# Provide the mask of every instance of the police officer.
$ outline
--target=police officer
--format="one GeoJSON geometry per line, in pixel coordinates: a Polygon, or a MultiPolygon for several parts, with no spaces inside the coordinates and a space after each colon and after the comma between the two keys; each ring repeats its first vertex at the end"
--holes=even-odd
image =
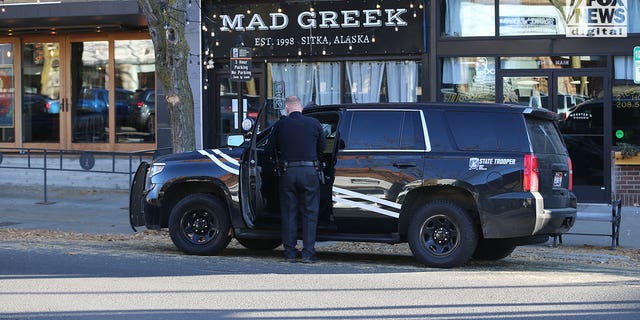
{"type": "Polygon", "coordinates": [[[318,173],[318,156],[325,148],[325,138],[320,124],[317,119],[305,116],[301,113],[303,106],[299,98],[295,96],[288,96],[285,101],[285,110],[288,116],[278,121],[274,126],[267,148],[272,152],[278,152],[281,172],[279,183],[280,203],[282,222],[282,237],[284,249],[285,260],[294,263],[298,252],[296,248],[297,238],[297,218],[299,214],[302,219],[302,236],[303,240],[302,263],[315,263],[315,245],[318,219],[320,184],[318,173]]]}

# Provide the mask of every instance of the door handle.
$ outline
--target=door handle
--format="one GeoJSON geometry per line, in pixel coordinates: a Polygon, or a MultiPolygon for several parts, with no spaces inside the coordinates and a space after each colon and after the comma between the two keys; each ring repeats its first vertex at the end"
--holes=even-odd
{"type": "Polygon", "coordinates": [[[394,167],[402,169],[403,168],[417,167],[415,163],[395,162],[394,162],[393,165],[394,167]]]}

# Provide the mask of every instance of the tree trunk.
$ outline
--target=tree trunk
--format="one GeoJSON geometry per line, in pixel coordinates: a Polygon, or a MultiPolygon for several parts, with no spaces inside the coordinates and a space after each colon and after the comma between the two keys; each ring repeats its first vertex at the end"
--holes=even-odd
{"type": "Polygon", "coordinates": [[[172,132],[172,142],[173,152],[180,152],[195,150],[194,108],[193,97],[189,82],[187,70],[190,50],[185,38],[185,26],[187,21],[186,0],[138,0],[139,5],[147,19],[149,32],[154,45],[156,60],[156,72],[157,78],[164,87],[172,132]]]}

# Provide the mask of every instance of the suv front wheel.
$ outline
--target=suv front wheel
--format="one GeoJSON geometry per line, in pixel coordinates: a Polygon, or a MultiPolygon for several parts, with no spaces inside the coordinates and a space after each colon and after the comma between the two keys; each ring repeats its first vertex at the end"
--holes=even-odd
{"type": "Polygon", "coordinates": [[[219,253],[226,248],[231,239],[229,232],[230,226],[230,220],[226,208],[221,201],[211,195],[198,193],[192,194],[179,201],[172,210],[169,219],[169,230],[170,236],[173,242],[179,249],[188,254],[203,255],[214,255],[219,253]]]}
{"type": "Polygon", "coordinates": [[[412,218],[408,232],[408,243],[413,254],[418,261],[430,267],[449,268],[464,264],[472,257],[478,242],[478,232],[469,214],[462,208],[453,202],[445,201],[434,201],[427,204],[419,209],[412,218]]]}

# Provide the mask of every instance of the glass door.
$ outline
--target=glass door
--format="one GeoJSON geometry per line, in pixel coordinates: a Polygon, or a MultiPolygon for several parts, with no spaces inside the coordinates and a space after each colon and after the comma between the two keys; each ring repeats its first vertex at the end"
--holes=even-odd
{"type": "Polygon", "coordinates": [[[44,41],[27,41],[22,44],[21,97],[21,141],[29,146],[42,147],[54,144],[56,148],[61,142],[61,134],[63,126],[61,115],[65,110],[61,108],[63,81],[63,65],[60,58],[64,49],[61,42],[55,39],[44,41]]]}
{"type": "Polygon", "coordinates": [[[240,82],[231,80],[228,74],[218,74],[217,79],[217,88],[219,88],[217,99],[218,112],[215,144],[221,146],[226,145],[228,136],[241,133],[240,123],[247,117],[257,118],[263,99],[260,94],[260,90],[262,82],[262,78],[261,74],[253,74],[251,80],[240,82]]]}
{"type": "Polygon", "coordinates": [[[568,149],[573,164],[574,190],[579,202],[609,203],[611,191],[611,160],[609,156],[611,141],[611,137],[605,132],[610,132],[611,114],[610,99],[605,98],[606,78],[604,74],[591,72],[587,74],[572,73],[562,74],[555,74],[555,101],[554,109],[560,116],[559,126],[568,149]]]}
{"type": "Polygon", "coordinates": [[[69,100],[68,114],[70,125],[70,143],[109,143],[109,85],[108,81],[109,41],[104,41],[72,41],[69,46],[70,74],[68,93],[69,100]]]}

